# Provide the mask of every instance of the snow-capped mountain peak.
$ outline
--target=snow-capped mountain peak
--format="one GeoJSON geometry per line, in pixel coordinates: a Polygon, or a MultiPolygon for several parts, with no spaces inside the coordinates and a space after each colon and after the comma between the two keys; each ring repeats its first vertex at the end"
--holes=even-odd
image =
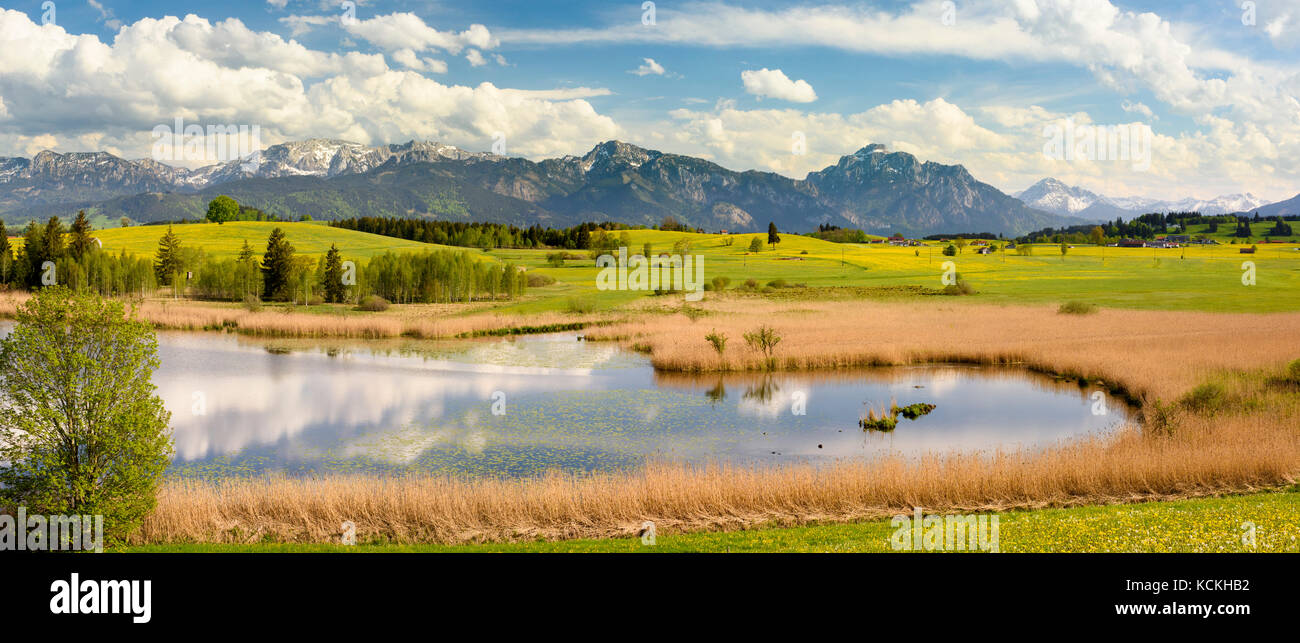
{"type": "Polygon", "coordinates": [[[1101,195],[1078,186],[1069,186],[1054,178],[1049,177],[1041,180],[1014,196],[1031,207],[1058,214],[1088,218],[1108,218],[1115,215],[1133,216],[1148,213],[1189,212],[1195,211],[1207,215],[1213,215],[1253,210],[1270,202],[1249,193],[1225,195],[1206,200],[1190,198],[1175,200],[1164,200],[1138,196],[1122,197],[1112,197],[1101,195]]]}

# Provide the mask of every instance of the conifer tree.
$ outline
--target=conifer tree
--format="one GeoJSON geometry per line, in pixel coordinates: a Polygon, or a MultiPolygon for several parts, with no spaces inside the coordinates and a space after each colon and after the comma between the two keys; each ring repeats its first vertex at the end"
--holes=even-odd
{"type": "Polygon", "coordinates": [[[80,262],[90,251],[94,241],[90,235],[92,228],[85,214],[84,210],[78,212],[77,216],[71,229],[71,237],[69,245],[69,250],[72,257],[80,262]]]}
{"type": "Polygon", "coordinates": [[[158,283],[164,285],[170,285],[174,276],[179,270],[181,266],[181,242],[169,226],[166,234],[160,240],[155,262],[155,273],[158,283]]]}
{"type": "Polygon", "coordinates": [[[280,296],[285,289],[290,286],[289,282],[292,274],[294,249],[286,239],[283,230],[277,227],[272,232],[268,238],[267,249],[263,257],[262,268],[265,298],[269,299],[280,296]]]}
{"type": "Polygon", "coordinates": [[[345,288],[343,282],[343,272],[341,256],[336,246],[333,243],[325,258],[324,267],[324,285],[326,302],[339,303],[343,301],[345,296],[345,288]]]}

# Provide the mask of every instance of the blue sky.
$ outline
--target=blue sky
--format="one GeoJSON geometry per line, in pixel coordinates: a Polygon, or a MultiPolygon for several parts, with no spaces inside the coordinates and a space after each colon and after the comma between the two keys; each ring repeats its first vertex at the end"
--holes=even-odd
{"type": "Polygon", "coordinates": [[[735,169],[760,169],[800,177],[874,141],[938,162],[965,164],[975,176],[1009,192],[1049,175],[1113,196],[1176,198],[1250,192],[1272,201],[1300,192],[1300,63],[1300,0],[1255,0],[1253,12],[1239,0],[1190,3],[1101,0],[1012,0],[837,3],[737,2],[655,2],[655,24],[645,24],[641,2],[446,1],[364,0],[348,15],[340,2],[313,0],[222,2],[56,1],[53,24],[43,24],[42,1],[0,2],[0,85],[0,156],[27,156],[46,148],[62,151],[104,149],[132,159],[150,156],[152,128],[175,121],[258,125],[263,144],[319,136],[376,144],[421,138],[484,152],[501,136],[510,154],[534,158],[583,153],[601,140],[616,138],[661,150],[703,156],[735,169]],[[1044,127],[1072,123],[1142,128],[1152,136],[1150,168],[1097,159],[1054,159],[1044,155],[1044,127]]]}

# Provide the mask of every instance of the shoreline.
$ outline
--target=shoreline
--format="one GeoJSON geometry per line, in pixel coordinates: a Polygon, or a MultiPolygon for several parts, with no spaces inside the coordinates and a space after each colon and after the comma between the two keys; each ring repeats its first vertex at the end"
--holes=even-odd
{"type": "Polygon", "coordinates": [[[934,454],[909,461],[888,457],[816,468],[797,465],[756,470],[738,467],[653,464],[634,472],[580,476],[553,474],[518,480],[455,480],[437,476],[334,476],[296,480],[263,478],[206,483],[170,481],[164,484],[157,509],[131,543],[208,542],[331,543],[342,521],[355,522],[359,538],[398,543],[455,543],[619,537],[632,534],[648,519],[669,533],[867,520],[918,505],[935,512],[1025,509],[1194,497],[1271,488],[1296,482],[1300,467],[1300,385],[1290,383],[1285,367],[1300,341],[1300,315],[1239,315],[1228,325],[1221,314],[1105,310],[1085,317],[1065,316],[1042,308],[980,307],[925,306],[871,302],[820,304],[798,313],[741,304],[725,315],[694,320],[685,315],[660,315],[592,332],[627,345],[638,344],[657,367],[704,370],[723,362],[761,374],[764,357],[737,347],[719,357],[701,337],[713,329],[735,334],[762,324],[774,325],[783,336],[776,371],[814,370],[866,364],[915,363],[927,354],[1020,364],[1121,389],[1141,402],[1142,423],[1105,438],[1085,438],[1038,450],[934,454]]]}

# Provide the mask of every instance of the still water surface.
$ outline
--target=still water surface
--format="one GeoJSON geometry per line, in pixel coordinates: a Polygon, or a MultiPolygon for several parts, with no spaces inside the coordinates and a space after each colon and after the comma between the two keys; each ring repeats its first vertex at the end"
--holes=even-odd
{"type": "Polygon", "coordinates": [[[527,476],[550,470],[599,471],[638,466],[648,459],[765,464],[957,450],[970,451],[1047,446],[1072,437],[1112,430],[1129,419],[1121,401],[1105,397],[1103,415],[1090,390],[1024,371],[964,366],[926,366],[820,373],[683,376],[656,373],[644,358],[608,344],[579,341],[575,335],[546,335],[507,340],[339,342],[258,339],[235,335],[159,332],[160,367],[154,379],[172,417],[176,453],[171,475],[216,477],[277,471],[292,474],[423,471],[469,476],[527,476]],[[868,404],[877,409],[893,400],[901,406],[920,401],[937,405],[935,411],[912,422],[902,418],[892,433],[866,432],[857,425],[868,404]]]}

